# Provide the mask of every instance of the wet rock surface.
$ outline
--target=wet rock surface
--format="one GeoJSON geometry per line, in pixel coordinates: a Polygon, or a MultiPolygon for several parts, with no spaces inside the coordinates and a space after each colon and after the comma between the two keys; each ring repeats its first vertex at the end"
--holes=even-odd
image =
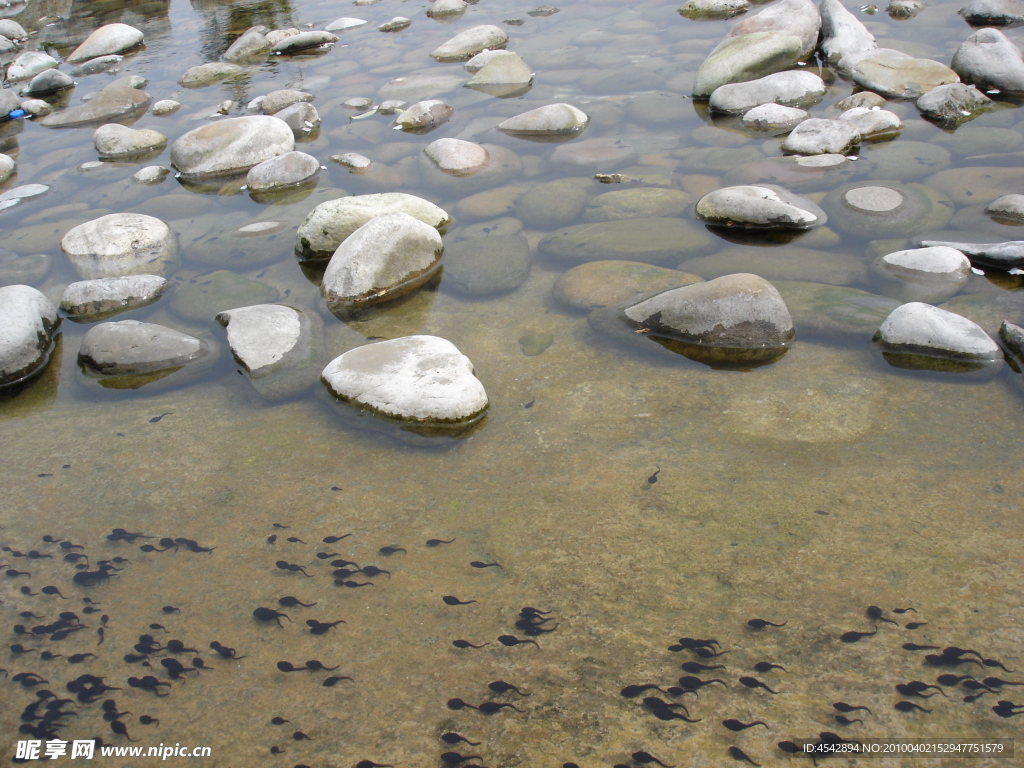
{"type": "Polygon", "coordinates": [[[60,322],[56,310],[43,294],[31,287],[23,285],[0,286],[0,390],[11,388],[39,374],[49,361],[53,348],[53,335],[60,322]]]}
{"type": "Polygon", "coordinates": [[[471,296],[486,296],[514,290],[522,285],[529,276],[530,264],[530,246],[526,238],[518,234],[509,236],[495,235],[462,239],[445,247],[443,286],[460,294],[471,296]]]}
{"type": "Polygon", "coordinates": [[[964,373],[980,371],[991,373],[997,372],[1004,362],[1001,349],[983,329],[964,317],[928,304],[912,302],[900,306],[886,318],[874,338],[887,362],[897,367],[964,373]]]}
{"type": "Polygon", "coordinates": [[[283,121],[271,116],[249,116],[227,119],[194,129],[175,139],[171,149],[171,163],[185,176],[200,178],[233,174],[248,170],[259,163],[290,151],[294,150],[294,139],[291,129],[283,121]]]}
{"type": "Polygon", "coordinates": [[[59,307],[76,321],[93,321],[123,311],[152,304],[163,296],[170,284],[166,278],[156,275],[143,274],[123,277],[102,278],[71,283],[64,291],[59,307]]]}
{"type": "Polygon", "coordinates": [[[139,214],[110,214],[74,227],[65,234],[60,242],[61,248],[80,276],[85,279],[164,272],[175,257],[176,241],[168,225],[155,217],[139,214]]]}

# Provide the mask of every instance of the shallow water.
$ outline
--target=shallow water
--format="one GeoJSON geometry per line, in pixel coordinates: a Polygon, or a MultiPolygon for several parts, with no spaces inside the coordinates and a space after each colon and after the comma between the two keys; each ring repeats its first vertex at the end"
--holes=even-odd
{"type": "MultiPolygon", "coordinates": [[[[1020,721],[998,719],[990,707],[1015,689],[963,704],[961,688],[919,703],[933,713],[894,712],[895,683],[936,677],[903,642],[978,649],[1016,672],[977,671],[1017,680],[1022,660],[1020,393],[1012,371],[982,382],[901,373],[874,356],[866,339],[801,334],[780,362],[748,372],[717,371],[671,356],[646,356],[614,346],[550,297],[565,266],[536,255],[524,286],[496,299],[468,300],[436,286],[345,325],[325,313],[328,359],[372,337],[428,332],[451,340],[472,360],[492,402],[487,422],[473,437],[445,450],[422,450],[349,428],[315,394],[273,407],[262,402],[225,353],[205,378],[182,388],[113,392],[87,386],[74,358],[86,327],[64,321],[58,354],[42,377],[0,405],[4,445],[0,539],[15,550],[62,553],[40,541],[45,534],[83,544],[93,561],[121,554],[132,562],[106,585],[73,587],[71,566],[55,560],[12,560],[32,578],[0,578],[4,632],[28,609],[52,619],[87,595],[111,618],[98,651],[95,627],[55,644],[7,635],[11,643],[100,656],[80,665],[1,654],[0,667],[42,674],[56,693],[82,672],[105,677],[137,743],[211,746],[206,766],[349,766],[364,758],[397,766],[432,765],[451,748],[492,766],[612,765],[640,749],[678,766],[731,766],[730,745],[768,766],[790,760],[775,744],[831,731],[867,738],[1013,738],[1020,721]],[[663,722],[618,691],[630,683],[674,684],[690,654],[665,650],[682,635],[720,641],[727,685],[683,698],[698,723],[663,722]],[[127,687],[129,675],[163,674],[121,661],[144,632],[197,647],[213,671],[187,675],[164,699],[127,687]],[[214,553],[148,553],[103,539],[112,528],[195,539],[214,553]],[[318,550],[391,571],[363,589],[336,588],[318,550]],[[526,605],[552,611],[557,630],[512,649],[498,644],[526,605]],[[255,623],[251,612],[284,594],[318,605],[291,609],[283,628],[255,623]],[[842,632],[871,630],[868,605],[882,606],[891,619],[929,623],[913,631],[878,622],[878,635],[844,645],[842,632]],[[514,702],[523,712],[450,711],[450,698],[514,702]],[[871,707],[862,725],[844,729],[831,718],[836,700],[871,707]],[[764,659],[787,669],[756,675],[780,694],[744,688],[736,680],[764,659]],[[280,673],[277,660],[341,665],[334,673],[280,673]],[[552,334],[551,347],[528,357],[517,340],[531,333],[552,334]],[[735,735],[719,725],[725,717],[769,723],[735,735]],[[213,639],[237,649],[242,661],[225,662],[206,648],[213,639]],[[347,621],[320,637],[302,625],[310,618],[347,621]],[[75,602],[18,592],[56,583],[75,602]],[[532,694],[491,694],[486,683],[501,678],[532,694]],[[482,745],[448,747],[437,737],[451,729],[482,745]],[[309,566],[310,579],[274,568],[278,558],[309,566]],[[754,632],[745,623],[755,616],[787,625],[754,632]],[[454,639],[491,644],[479,650],[453,648],[454,639]],[[325,689],[327,674],[355,678],[325,689]],[[443,594],[478,602],[447,607],[443,594]],[[454,539],[452,544],[427,549],[426,539],[454,539]],[[157,727],[136,722],[143,713],[160,719],[157,727]],[[323,536],[354,534],[328,546],[323,536]],[[407,550],[383,558],[384,545],[407,550]]],[[[253,248],[237,271],[274,287],[290,302],[319,310],[317,287],[298,269],[290,234],[313,205],[340,192],[410,191],[457,212],[466,193],[457,183],[434,187],[420,179],[416,154],[435,137],[456,136],[508,146],[523,159],[523,172],[503,184],[526,186],[561,177],[546,161],[552,146],[513,139],[491,129],[497,120],[554,99],[574,102],[594,117],[585,137],[619,136],[639,150],[640,160],[617,171],[690,192],[721,185],[721,171],[693,170],[674,151],[702,145],[751,146],[777,156],[779,143],[703,127],[707,117],[686,98],[693,73],[731,22],[687,22],[664,2],[571,2],[553,17],[529,18],[522,3],[483,0],[453,24],[428,20],[423,3],[173,3],[31,4],[14,18],[64,55],[100,22],[125,21],[146,32],[146,49],[124,60],[119,72],[80,78],[71,102],[121,74],[141,74],[153,99],[176,98],[185,106],[172,117],[137,120],[174,138],[229,99],[242,102],[285,85],[309,88],[324,122],[318,136],[299,146],[328,165],[312,195],[286,205],[260,206],[231,184],[218,195],[199,195],[168,179],[153,188],[131,184],[131,173],[169,157],[78,171],[95,158],[90,128],[51,131],[30,122],[17,137],[18,184],[50,183],[51,192],[0,213],[0,247],[56,257],[41,290],[56,301],[75,273],[59,254],[59,238],[73,225],[111,211],[144,210],[167,220],[180,238],[179,285],[216,268],[199,240],[257,220],[285,221],[286,236],[253,248]],[[457,108],[452,121],[424,137],[399,134],[380,116],[349,123],[343,99],[371,95],[392,78],[420,71],[463,73],[460,64],[434,65],[427,53],[463,27],[521,17],[509,44],[538,74],[523,98],[500,100],[463,89],[441,94],[457,108]],[[322,26],[342,14],[370,20],[324,56],[271,61],[240,83],[184,91],[174,83],[186,68],[216,58],[249,24],[322,26]],[[354,150],[395,169],[388,187],[349,174],[326,157],[354,150]],[[641,91],[655,91],[686,107],[670,121],[631,105],[641,91]],[[398,14],[414,19],[408,31],[384,36],[373,27],[398,14]]],[[[945,2],[907,22],[860,14],[881,43],[946,62],[970,30],[945,2]]],[[[943,142],[957,163],[981,151],[967,128],[990,126],[1019,132],[1012,107],[977,119],[947,138],[906,103],[895,105],[907,125],[900,141],[943,142]]],[[[0,750],[13,753],[20,712],[35,696],[7,680],[0,703],[0,750]]],[[[168,298],[129,315],[224,341],[220,328],[174,314],[168,298]]],[[[128,744],[110,731],[97,704],[83,709],[61,736],[128,744]]],[[[958,201],[952,228],[1009,239],[1019,230],[989,221],[973,203],[958,201]]],[[[849,238],[812,246],[866,260],[867,242],[849,238]]],[[[855,178],[893,178],[868,146],[855,178]]],[[[815,115],[852,91],[838,79],[815,115]]],[[[1006,288],[976,276],[966,292],[1000,292],[1006,288]]],[[[1015,761],[978,758],[953,764],[1010,765],[1015,761]]],[[[870,763],[915,767],[915,757],[870,763]]],[[[526,230],[533,246],[546,232],[526,230]]]]}

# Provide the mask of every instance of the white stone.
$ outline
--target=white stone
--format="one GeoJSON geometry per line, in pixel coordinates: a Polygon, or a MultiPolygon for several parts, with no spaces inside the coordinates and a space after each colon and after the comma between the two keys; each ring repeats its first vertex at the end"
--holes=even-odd
{"type": "Polygon", "coordinates": [[[332,32],[344,31],[349,29],[353,29],[368,24],[366,20],[350,17],[341,17],[331,22],[324,27],[325,31],[332,32]]]}
{"type": "Polygon", "coordinates": [[[148,304],[157,300],[169,288],[169,280],[156,275],[142,274],[138,275],[97,279],[76,282],[68,285],[63,294],[60,307],[71,316],[78,317],[103,314],[148,304]]]}
{"type": "Polygon", "coordinates": [[[314,30],[291,35],[273,45],[272,53],[277,54],[292,54],[333,44],[339,40],[337,36],[330,32],[321,30],[314,30]]]}
{"type": "Polygon", "coordinates": [[[170,173],[169,169],[158,166],[148,166],[135,173],[131,178],[138,183],[147,185],[158,184],[170,173]]]}
{"type": "Polygon", "coordinates": [[[28,79],[47,69],[59,67],[59,61],[44,53],[37,51],[26,51],[18,56],[8,68],[7,73],[7,79],[13,81],[28,79]]]}
{"type": "Polygon", "coordinates": [[[294,104],[314,101],[314,95],[308,92],[292,89],[279,89],[271,92],[262,98],[258,105],[259,110],[268,115],[272,115],[294,104]]]}
{"type": "Polygon", "coordinates": [[[179,137],[173,144],[171,150],[171,163],[184,175],[192,177],[204,177],[233,174],[245,171],[261,162],[294,149],[294,135],[288,124],[274,116],[245,116],[236,118],[229,118],[194,129],[179,137]]]}
{"type": "Polygon", "coordinates": [[[772,74],[758,79],[740,83],[725,84],[715,89],[709,100],[709,108],[713,111],[729,113],[742,113],[761,104],[773,103],[785,106],[806,106],[820,99],[828,91],[822,79],[810,71],[786,71],[772,74]]]}
{"type": "Polygon", "coordinates": [[[743,185],[721,188],[701,197],[696,206],[696,215],[701,219],[715,225],[737,225],[758,228],[785,228],[806,229],[822,225],[827,221],[827,217],[821,209],[809,200],[772,185],[743,185]]]}
{"type": "Polygon", "coordinates": [[[151,113],[155,116],[164,116],[172,114],[182,107],[179,102],[168,99],[155,102],[151,109],[151,113]]]}
{"type": "Polygon", "coordinates": [[[46,297],[36,289],[25,285],[0,286],[0,389],[14,385],[38,373],[45,365],[49,358],[53,332],[61,321],[56,310],[46,297]]]}
{"type": "Polygon", "coordinates": [[[995,89],[1012,92],[1024,92],[1024,56],[1019,48],[999,30],[984,27],[970,35],[953,56],[951,67],[965,82],[973,84],[983,89],[995,89]]]}
{"type": "Polygon", "coordinates": [[[246,178],[246,184],[250,193],[279,189],[304,183],[316,177],[320,169],[319,161],[311,155],[298,151],[291,151],[265,161],[250,169],[246,178]]]}
{"type": "Polygon", "coordinates": [[[302,329],[298,310],[282,305],[261,304],[227,310],[218,314],[215,319],[226,328],[229,346],[236,360],[252,374],[279,362],[298,344],[302,329]]]}
{"type": "Polygon", "coordinates": [[[497,58],[508,56],[516,56],[513,52],[505,50],[495,50],[487,49],[477,54],[464,63],[464,68],[471,73],[475,73],[492,61],[497,58]]]}
{"type": "Polygon", "coordinates": [[[159,219],[147,215],[131,213],[114,213],[78,225],[67,232],[61,240],[61,247],[80,276],[84,279],[163,272],[169,262],[173,259],[176,249],[175,241],[169,227],[159,219]]]}
{"type": "Polygon", "coordinates": [[[819,12],[813,0],[779,0],[755,14],[745,16],[733,25],[728,36],[733,37],[756,32],[773,31],[781,31],[798,36],[801,40],[801,55],[806,56],[812,53],[817,45],[821,24],[819,12]]]}
{"type": "Polygon", "coordinates": [[[969,281],[972,273],[969,259],[961,251],[943,246],[896,251],[879,257],[870,266],[869,273],[879,293],[907,302],[923,302],[936,304],[951,298],[969,281]]]}
{"type": "Polygon", "coordinates": [[[850,122],[821,118],[810,118],[796,126],[787,137],[782,146],[782,151],[799,154],[845,154],[860,141],[860,133],[850,122]]]}
{"type": "Polygon", "coordinates": [[[820,7],[822,40],[821,49],[828,63],[836,64],[846,55],[859,53],[875,49],[877,45],[875,38],[859,20],[838,0],[822,0],[820,7]]]}
{"type": "Polygon", "coordinates": [[[15,41],[23,40],[27,38],[28,34],[24,28],[17,22],[11,19],[0,19],[0,34],[10,40],[15,41]]]}
{"type": "Polygon", "coordinates": [[[463,12],[467,6],[466,0],[434,0],[426,12],[428,17],[435,18],[455,15],[463,12]]]}
{"type": "Polygon", "coordinates": [[[457,176],[471,175],[478,172],[487,166],[489,159],[488,151],[481,145],[459,139],[443,138],[433,142],[424,149],[424,154],[443,172],[457,176]]]}
{"type": "Polygon", "coordinates": [[[160,325],[132,320],[125,320],[117,322],[104,322],[93,327],[82,338],[79,360],[100,373],[107,375],[126,375],[150,373],[187,364],[205,356],[209,353],[209,346],[200,339],[160,325]]]}
{"type": "Polygon", "coordinates": [[[954,313],[921,302],[911,302],[898,307],[888,316],[879,329],[878,338],[888,347],[901,347],[988,360],[998,360],[1002,355],[1000,348],[982,328],[970,320],[954,313]]]}
{"type": "Polygon", "coordinates": [[[846,192],[844,196],[845,203],[858,212],[869,213],[884,213],[896,210],[904,201],[903,195],[897,190],[881,186],[866,186],[852,189],[846,192]]]}
{"type": "Polygon", "coordinates": [[[1000,197],[988,204],[985,209],[986,214],[1000,217],[1024,221],[1024,195],[1020,194],[1008,194],[1000,197]]]}
{"type": "Polygon", "coordinates": [[[101,56],[122,53],[138,46],[143,42],[144,36],[141,31],[129,25],[121,23],[113,23],[101,27],[96,30],[66,58],[69,63],[78,63],[101,56]]]}
{"type": "Polygon", "coordinates": [[[809,117],[805,110],[793,107],[783,106],[772,102],[755,107],[744,114],[741,121],[745,127],[761,131],[778,131],[791,129],[809,117]]]}
{"type": "Polygon", "coordinates": [[[526,63],[516,53],[508,56],[494,58],[478,70],[468,82],[466,87],[485,86],[503,86],[526,85],[533,81],[534,74],[526,63]]]}
{"type": "Polygon", "coordinates": [[[874,108],[856,107],[843,112],[838,119],[851,123],[859,134],[862,140],[868,140],[882,138],[887,139],[894,138],[904,127],[903,123],[895,113],[885,110],[874,108]]]}
{"type": "Polygon", "coordinates": [[[289,126],[295,137],[302,137],[314,130],[320,123],[320,118],[318,112],[312,104],[303,102],[293,104],[273,114],[273,118],[282,121],[289,126]]]}
{"type": "Polygon", "coordinates": [[[378,31],[385,32],[391,32],[400,31],[407,28],[411,25],[412,21],[408,18],[398,16],[378,26],[378,31]]]}
{"type": "Polygon", "coordinates": [[[16,163],[11,157],[5,154],[0,154],[0,183],[7,180],[16,171],[16,163]]]}
{"type": "Polygon", "coordinates": [[[378,342],[353,349],[332,361],[323,371],[322,380],[335,396],[369,408],[390,417],[423,421],[465,421],[487,409],[488,399],[482,384],[474,375],[471,361],[450,342],[437,337],[418,335],[378,342]]]}
{"type": "Polygon", "coordinates": [[[509,133],[529,136],[562,135],[577,133],[583,129],[589,121],[588,115],[581,110],[567,103],[555,103],[522,113],[504,121],[497,126],[499,130],[509,133]]]}
{"type": "Polygon", "coordinates": [[[97,128],[93,136],[94,147],[101,158],[110,160],[128,158],[146,154],[162,149],[166,146],[168,140],[166,136],[154,130],[148,129],[134,129],[115,123],[103,125],[97,128]]]}
{"type": "Polygon", "coordinates": [[[442,62],[463,61],[486,49],[504,48],[508,40],[508,35],[499,27],[492,25],[479,25],[463,31],[433,51],[430,55],[437,61],[442,62]]]}
{"type": "Polygon", "coordinates": [[[454,112],[454,108],[442,100],[427,100],[413,104],[396,119],[395,123],[405,130],[429,130],[446,122],[454,112]]]}

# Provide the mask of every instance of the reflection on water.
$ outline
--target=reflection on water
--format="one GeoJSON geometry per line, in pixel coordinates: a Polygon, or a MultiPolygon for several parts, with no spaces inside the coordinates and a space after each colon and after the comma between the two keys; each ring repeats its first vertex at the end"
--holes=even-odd
{"type": "MultiPolygon", "coordinates": [[[[0,213],[0,248],[55,257],[37,286],[54,300],[76,276],[59,252],[59,238],[74,225],[116,211],[145,211],[166,221],[180,240],[175,294],[125,316],[224,342],[189,288],[226,268],[273,296],[323,315],[328,359],[371,338],[426,333],[448,338],[471,359],[492,403],[485,427],[448,450],[426,451],[350,426],[310,389],[306,397],[265,405],[227,357],[186,387],[113,391],[87,386],[75,358],[87,326],[65,321],[52,365],[31,387],[0,400],[4,440],[1,564],[31,576],[0,576],[0,617],[11,643],[37,652],[0,655],[10,675],[35,671],[59,697],[81,673],[105,678],[133,740],[212,746],[204,765],[351,766],[364,759],[398,766],[427,765],[452,748],[489,766],[612,765],[644,750],[673,766],[730,766],[732,746],[764,765],[790,759],[776,744],[831,731],[846,737],[1010,738],[1018,722],[991,711],[1000,699],[1024,701],[1012,686],[965,703],[975,691],[954,685],[925,700],[893,687],[945,673],[1018,680],[1022,632],[1020,393],[1012,370],[980,383],[904,373],[887,366],[840,312],[804,330],[779,362],[747,372],[715,371],[660,350],[629,350],[601,336],[551,294],[567,264],[535,253],[542,236],[584,220],[607,187],[588,178],[604,170],[697,197],[779,153],[780,139],[749,138],[715,122],[686,98],[697,66],[730,25],[685,21],[665,2],[567,3],[552,17],[526,17],[525,7],[497,0],[470,6],[456,24],[438,24],[409,4],[196,3],[29,4],[13,18],[39,33],[31,45],[67,52],[100,22],[124,21],[146,32],[146,48],[114,72],[80,78],[70,103],[121,75],[142,74],[154,99],[177,98],[184,107],[169,118],[142,117],[135,124],[175,137],[204,121],[224,99],[245,102],[278,87],[316,92],[322,130],[300,146],[327,166],[312,194],[264,206],[233,182],[201,195],[170,178],[150,188],[130,181],[139,164],[79,168],[95,158],[90,129],[52,131],[31,123],[9,141],[19,184],[46,183],[51,191],[0,213]],[[304,273],[291,250],[294,230],[314,205],[340,195],[399,190],[422,195],[457,215],[446,241],[532,215],[517,205],[525,191],[557,178],[578,182],[588,199],[560,222],[552,201],[545,226],[527,222],[522,232],[535,251],[526,283],[494,298],[466,297],[441,285],[341,322],[320,304],[316,273],[304,273]],[[459,64],[435,65],[427,54],[463,26],[523,17],[510,44],[538,73],[526,96],[502,100],[442,83],[438,94],[457,108],[451,121],[425,137],[395,132],[383,115],[353,121],[342,103],[409,74],[464,74],[459,64]],[[175,81],[190,66],[215,59],[249,24],[321,26],[344,13],[370,20],[323,56],[272,60],[240,82],[184,91],[175,81]],[[500,120],[555,99],[575,102],[593,118],[583,138],[617,138],[635,151],[616,168],[554,166],[554,145],[516,140],[492,129],[500,120]],[[491,189],[435,180],[421,167],[421,148],[440,135],[488,142],[514,152],[522,166],[491,189]],[[124,661],[144,634],[196,649],[207,669],[174,674],[160,659],[124,661]],[[726,681],[691,694],[622,697],[624,686],[686,687],[684,661],[725,667],[697,675],[726,681]],[[906,644],[971,649],[1006,666],[931,667],[906,644]],[[68,609],[88,627],[57,641],[30,632],[68,609]],[[72,583],[77,551],[92,574],[103,560],[128,559],[93,587],[72,583]],[[373,173],[353,174],[327,157],[357,151],[375,162],[373,173]],[[670,647],[685,637],[717,640],[715,660],[670,647]],[[648,696],[685,703],[693,724],[643,703],[648,696]],[[265,220],[282,225],[240,245],[231,232],[265,220]],[[127,684],[148,674],[172,685],[166,697],[127,684]],[[384,35],[374,28],[399,13],[414,19],[408,31],[384,35]],[[836,701],[870,708],[844,715],[864,722],[842,726],[836,701]],[[260,606],[284,612],[281,626],[253,618],[260,606]],[[492,714],[446,702],[515,704],[492,714]],[[523,606],[551,612],[551,622],[523,622],[523,606]],[[302,668],[310,659],[338,670],[279,671],[278,661],[302,668]],[[107,541],[115,527],[156,538],[107,541]],[[734,719],[768,724],[734,733],[721,722],[734,719]],[[480,744],[451,746],[439,738],[448,731],[480,744]],[[237,650],[237,662],[209,648],[214,641],[237,650]],[[530,696],[487,687],[505,680],[530,696]],[[876,605],[899,627],[866,615],[876,605]],[[346,621],[319,635],[314,622],[346,621]],[[44,535],[85,546],[63,550],[44,535]],[[931,712],[894,708],[905,699],[931,712]],[[504,645],[508,634],[537,644],[504,645]],[[72,599],[41,593],[50,584],[72,599]],[[315,606],[279,605],[282,596],[315,606]],[[98,654],[73,666],[67,656],[98,654]]],[[[854,168],[800,189],[817,201],[852,178],[919,182],[950,169],[941,191],[956,205],[948,230],[989,240],[1016,238],[1019,229],[981,215],[980,206],[1018,182],[974,156],[1015,147],[1017,109],[999,109],[948,135],[896,102],[906,128],[894,143],[865,148],[854,168]]],[[[785,244],[769,243],[779,280],[810,280],[800,263],[819,255],[814,282],[871,290],[861,266],[889,244],[824,228],[797,239],[788,264],[785,244]]],[[[968,30],[945,2],[908,21],[861,15],[881,44],[947,61],[968,30]]],[[[1018,282],[974,277],[956,301],[1001,316],[1019,310],[1018,282]]],[[[13,754],[21,713],[36,695],[8,679],[1,681],[0,748],[13,754]]],[[[124,744],[95,704],[83,707],[60,736],[124,744]]],[[[729,258],[756,272],[760,249],[716,236],[694,259],[729,258]]],[[[824,116],[851,86],[823,71],[833,90],[812,112],[824,116]]],[[[842,302],[837,292],[813,299],[830,311],[842,302]]],[[[976,757],[967,766],[1009,765],[1010,761],[976,757]]],[[[890,758],[878,765],[919,766],[915,758],[890,758]]],[[[171,654],[187,668],[195,653],[171,654]]]]}

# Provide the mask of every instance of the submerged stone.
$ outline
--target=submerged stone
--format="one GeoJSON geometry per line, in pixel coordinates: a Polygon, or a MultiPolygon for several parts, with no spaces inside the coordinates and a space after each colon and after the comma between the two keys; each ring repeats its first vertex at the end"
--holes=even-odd
{"type": "Polygon", "coordinates": [[[952,216],[954,207],[951,200],[935,190],[920,184],[898,184],[891,182],[870,182],[845,185],[829,193],[822,202],[822,207],[829,213],[831,224],[834,228],[847,234],[874,239],[903,236],[944,226],[952,216]]]}
{"type": "Polygon", "coordinates": [[[143,90],[112,85],[106,87],[86,103],[72,107],[50,114],[41,121],[42,126],[54,128],[74,127],[97,122],[108,122],[144,113],[152,100],[143,90]]]}
{"type": "Polygon", "coordinates": [[[635,218],[667,217],[682,216],[690,207],[693,201],[690,195],[677,189],[653,187],[636,187],[631,189],[617,190],[603,193],[591,199],[584,213],[584,220],[590,222],[635,218]]]}
{"type": "Polygon", "coordinates": [[[878,257],[870,266],[871,278],[879,293],[907,302],[924,302],[934,304],[947,300],[959,291],[971,279],[971,263],[961,251],[944,246],[922,248],[897,251],[878,257]]]}
{"type": "Polygon", "coordinates": [[[517,217],[530,227],[545,231],[557,227],[566,225],[577,219],[582,212],[588,199],[587,193],[580,185],[569,180],[556,180],[535,186],[524,192],[515,203],[515,212],[517,217]]]}
{"type": "Polygon", "coordinates": [[[774,279],[773,283],[784,299],[793,319],[797,332],[823,335],[829,337],[837,335],[853,336],[868,340],[893,309],[901,304],[898,300],[866,292],[855,288],[802,281],[789,281],[774,279]]]}
{"type": "Polygon", "coordinates": [[[593,261],[573,267],[560,276],[553,287],[553,297],[561,304],[572,309],[587,311],[619,304],[639,294],[648,294],[703,281],[701,277],[684,271],[664,268],[640,262],[619,260],[593,261]]]}
{"type": "Polygon", "coordinates": [[[576,263],[605,259],[638,261],[673,266],[688,257],[705,252],[713,245],[713,237],[703,228],[678,218],[635,218],[570,226],[556,231],[542,238],[538,245],[538,251],[561,261],[576,263]]]}
{"type": "Polygon", "coordinates": [[[226,270],[220,270],[208,274],[196,276],[177,289],[171,298],[171,310],[187,320],[209,322],[220,312],[244,306],[274,302],[281,298],[278,289],[226,270]]]}
{"type": "Polygon", "coordinates": [[[530,245],[524,236],[518,234],[509,236],[496,235],[458,240],[445,248],[443,286],[461,294],[472,296],[485,296],[514,290],[523,284],[529,276],[530,264],[530,245]]]}
{"type": "Polygon", "coordinates": [[[741,246],[728,247],[716,254],[688,260],[681,263],[678,268],[708,280],[744,271],[757,275],[774,283],[777,280],[795,280],[834,285],[847,285],[864,281],[867,269],[861,260],[851,256],[795,246],[784,245],[775,247],[741,246]]]}

